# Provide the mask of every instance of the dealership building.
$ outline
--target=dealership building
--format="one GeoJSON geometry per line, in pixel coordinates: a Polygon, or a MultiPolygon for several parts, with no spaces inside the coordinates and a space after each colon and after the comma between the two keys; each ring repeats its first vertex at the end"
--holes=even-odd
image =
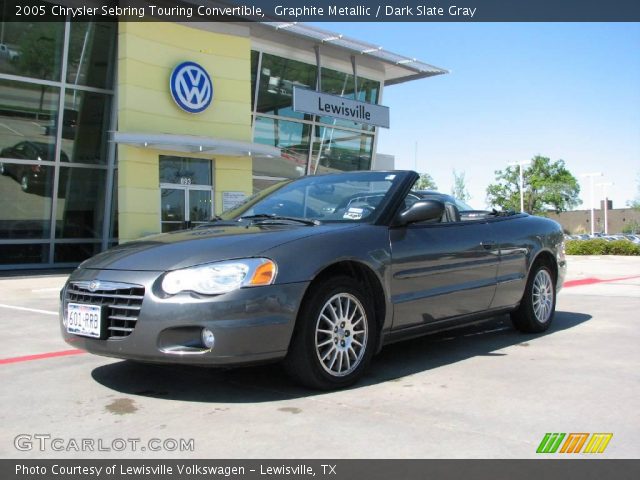
{"type": "Polygon", "coordinates": [[[389,107],[383,105],[385,87],[447,72],[441,69],[335,33],[296,23],[183,23],[177,22],[110,22],[3,23],[0,45],[0,269],[69,267],[111,246],[151,234],[184,228],[206,220],[276,182],[309,174],[375,168],[378,129],[389,127],[389,107]]]}

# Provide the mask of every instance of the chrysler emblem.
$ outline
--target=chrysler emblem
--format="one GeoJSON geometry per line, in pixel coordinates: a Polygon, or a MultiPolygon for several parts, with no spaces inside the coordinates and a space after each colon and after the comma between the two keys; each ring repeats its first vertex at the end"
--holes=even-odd
{"type": "Polygon", "coordinates": [[[94,280],[90,282],[88,288],[91,292],[94,292],[100,288],[100,283],[98,280],[94,280]]]}

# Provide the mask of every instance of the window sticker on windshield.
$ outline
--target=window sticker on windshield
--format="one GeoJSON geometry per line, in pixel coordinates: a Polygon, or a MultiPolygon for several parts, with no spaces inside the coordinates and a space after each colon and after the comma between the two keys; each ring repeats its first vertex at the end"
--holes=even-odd
{"type": "Polygon", "coordinates": [[[362,218],[364,210],[365,209],[361,208],[351,207],[344,213],[343,218],[344,219],[358,220],[362,218]]]}
{"type": "Polygon", "coordinates": [[[394,174],[390,174],[385,177],[385,180],[389,180],[390,181],[395,179],[396,175],[394,174]]]}

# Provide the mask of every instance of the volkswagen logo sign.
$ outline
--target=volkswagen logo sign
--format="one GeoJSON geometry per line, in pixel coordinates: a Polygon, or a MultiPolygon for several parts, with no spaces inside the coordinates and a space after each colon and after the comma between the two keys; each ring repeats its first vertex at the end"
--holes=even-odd
{"type": "Polygon", "coordinates": [[[100,282],[97,280],[93,280],[89,283],[88,288],[91,292],[94,292],[100,288],[100,282]]]}
{"type": "Polygon", "coordinates": [[[180,64],[174,68],[170,78],[170,89],[173,99],[180,108],[190,113],[199,113],[205,110],[210,104],[213,98],[213,87],[211,79],[205,69],[196,63],[188,61],[180,64]]]}

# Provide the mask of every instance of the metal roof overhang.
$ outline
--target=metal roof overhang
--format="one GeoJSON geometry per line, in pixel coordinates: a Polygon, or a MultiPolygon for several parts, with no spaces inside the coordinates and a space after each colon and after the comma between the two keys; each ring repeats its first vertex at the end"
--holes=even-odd
{"type": "Polygon", "coordinates": [[[179,152],[212,154],[228,156],[247,157],[264,157],[269,158],[280,157],[281,153],[279,148],[261,144],[208,137],[159,133],[161,134],[124,132],[112,132],[111,141],[120,144],[129,145],[141,148],[150,148],[169,151],[179,152]]]}
{"type": "Polygon", "coordinates": [[[329,45],[348,52],[353,55],[359,55],[379,61],[385,65],[385,86],[392,85],[423,78],[450,73],[448,70],[425,63],[413,58],[387,51],[382,47],[348,37],[326,30],[296,22],[259,22],[261,24],[272,28],[276,31],[299,37],[323,45],[329,45]]]}

